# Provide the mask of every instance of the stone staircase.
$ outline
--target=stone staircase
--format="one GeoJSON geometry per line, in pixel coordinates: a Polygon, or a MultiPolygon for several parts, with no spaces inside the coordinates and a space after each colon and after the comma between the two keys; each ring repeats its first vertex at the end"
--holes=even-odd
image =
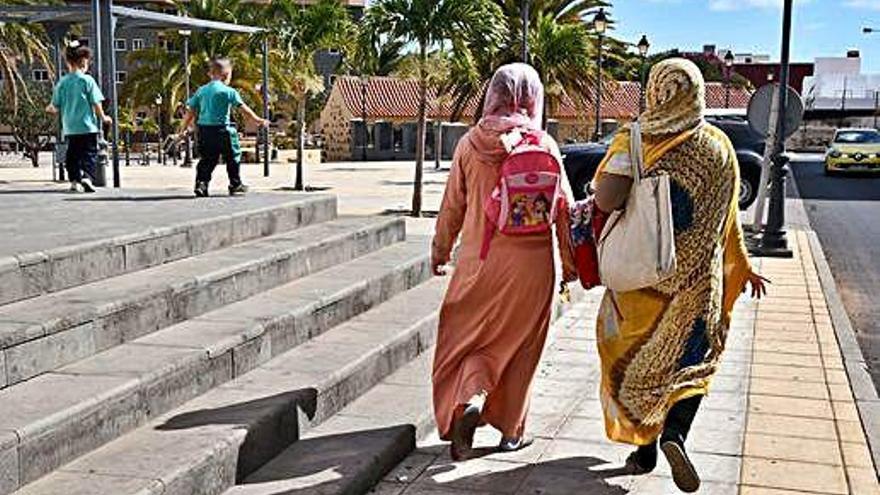
{"type": "Polygon", "coordinates": [[[315,455],[348,460],[318,493],[362,493],[414,447],[416,437],[431,421],[429,388],[403,386],[409,381],[424,382],[429,376],[429,361],[445,279],[430,279],[427,238],[407,238],[402,218],[338,218],[333,197],[312,196],[286,204],[32,255],[19,255],[1,271],[0,327],[0,494],[106,495],[219,494],[262,486],[243,482],[283,468],[302,488],[304,478],[314,477],[315,455]],[[352,435],[375,442],[376,456],[352,456],[347,447],[352,435]]]}

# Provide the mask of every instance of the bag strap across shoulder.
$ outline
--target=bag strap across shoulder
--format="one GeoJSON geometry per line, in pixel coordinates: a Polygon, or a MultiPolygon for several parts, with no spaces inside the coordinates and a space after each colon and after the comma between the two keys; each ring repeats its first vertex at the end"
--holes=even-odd
{"type": "Polygon", "coordinates": [[[631,124],[630,133],[630,160],[632,168],[632,177],[635,185],[639,183],[644,173],[644,159],[642,147],[642,140],[640,124],[637,119],[631,124]]]}

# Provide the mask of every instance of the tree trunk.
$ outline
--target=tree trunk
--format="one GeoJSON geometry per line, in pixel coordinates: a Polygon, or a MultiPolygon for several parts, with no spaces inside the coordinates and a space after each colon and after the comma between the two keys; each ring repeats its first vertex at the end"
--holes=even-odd
{"type": "Polygon", "coordinates": [[[443,148],[442,143],[442,121],[435,122],[436,127],[435,132],[435,143],[434,147],[435,155],[435,169],[439,171],[441,167],[442,153],[443,148]]]}
{"type": "Polygon", "coordinates": [[[132,142],[131,135],[131,131],[126,129],[125,146],[125,166],[128,167],[130,166],[130,154],[132,142]]]}
{"type": "Polygon", "coordinates": [[[29,146],[29,154],[33,168],[39,168],[39,152],[42,147],[38,144],[35,146],[29,146]]]}
{"type": "Polygon", "coordinates": [[[412,209],[411,213],[413,217],[420,217],[422,208],[422,186],[423,168],[424,164],[427,120],[426,116],[427,110],[427,79],[426,75],[427,53],[426,43],[421,43],[419,54],[419,98],[418,119],[416,143],[416,157],[414,187],[412,202],[412,209]]]}
{"type": "Polygon", "coordinates": [[[305,100],[306,96],[305,93],[298,104],[297,111],[297,152],[296,171],[295,190],[300,191],[305,190],[303,173],[304,174],[305,133],[305,116],[306,104],[305,100]]]}

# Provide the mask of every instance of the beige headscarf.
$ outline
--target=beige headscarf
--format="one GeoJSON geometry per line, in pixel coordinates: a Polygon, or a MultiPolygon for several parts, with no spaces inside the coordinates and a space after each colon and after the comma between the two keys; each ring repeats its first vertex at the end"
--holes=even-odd
{"type": "Polygon", "coordinates": [[[705,108],[705,83],[699,68],[691,61],[681,58],[673,58],[658,62],[651,70],[646,89],[646,111],[639,119],[643,133],[650,135],[674,134],[694,128],[702,121],[705,108]]]}

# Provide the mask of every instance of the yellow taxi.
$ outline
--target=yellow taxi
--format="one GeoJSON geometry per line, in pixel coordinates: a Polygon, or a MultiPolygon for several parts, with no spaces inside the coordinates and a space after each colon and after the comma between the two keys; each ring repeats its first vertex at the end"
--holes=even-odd
{"type": "Polygon", "coordinates": [[[825,173],[830,175],[838,172],[880,171],[880,132],[874,129],[862,128],[852,128],[850,129],[838,129],[826,152],[825,161],[825,173]]]}

